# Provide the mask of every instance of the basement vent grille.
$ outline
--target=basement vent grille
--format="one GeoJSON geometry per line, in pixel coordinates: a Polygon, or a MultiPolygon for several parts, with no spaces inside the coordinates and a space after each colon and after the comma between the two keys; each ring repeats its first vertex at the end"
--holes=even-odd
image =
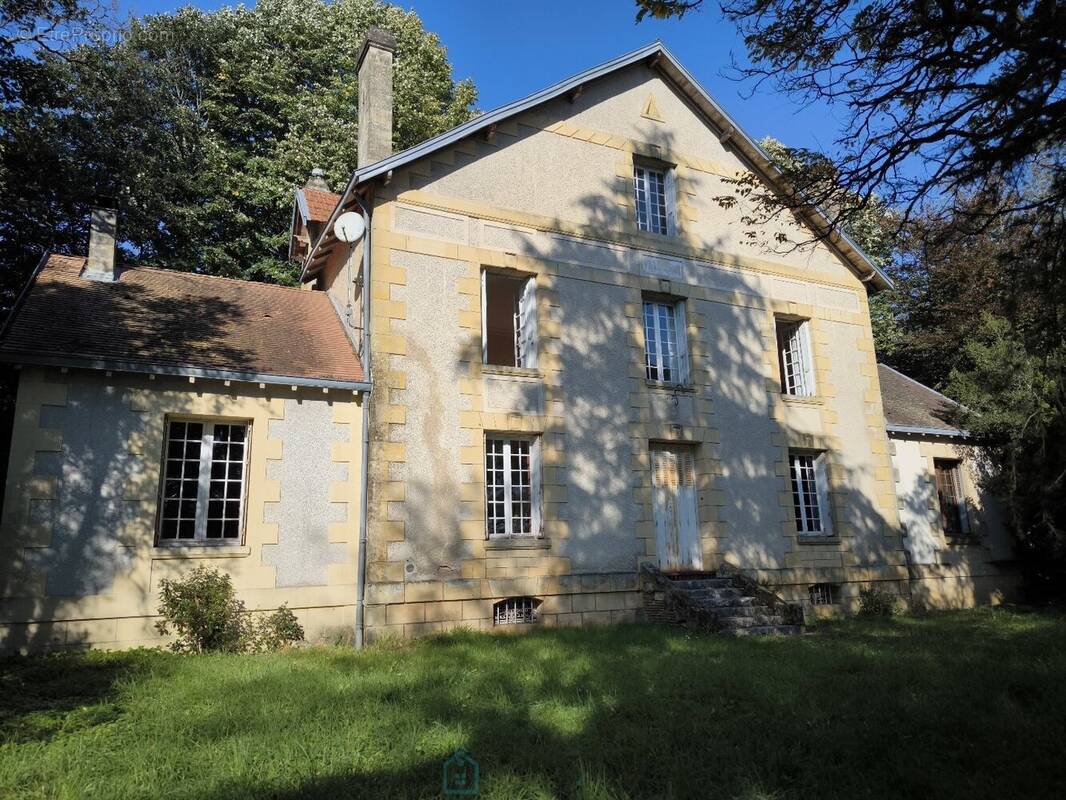
{"type": "Polygon", "coordinates": [[[494,625],[507,625],[530,624],[537,622],[538,618],[537,610],[541,602],[539,599],[528,597],[520,597],[501,600],[494,604],[493,609],[494,625]]]}
{"type": "Polygon", "coordinates": [[[838,587],[828,583],[813,584],[809,588],[809,593],[810,601],[813,606],[823,606],[832,605],[837,602],[838,587]]]}

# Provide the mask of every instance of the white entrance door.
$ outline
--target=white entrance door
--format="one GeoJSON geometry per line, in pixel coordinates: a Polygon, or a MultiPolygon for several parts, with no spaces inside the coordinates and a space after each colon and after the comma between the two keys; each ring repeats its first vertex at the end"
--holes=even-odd
{"type": "Polygon", "coordinates": [[[693,448],[662,445],[655,445],[650,450],[653,478],[653,500],[658,562],[661,570],[671,572],[698,571],[702,569],[702,555],[699,536],[693,448]]]}

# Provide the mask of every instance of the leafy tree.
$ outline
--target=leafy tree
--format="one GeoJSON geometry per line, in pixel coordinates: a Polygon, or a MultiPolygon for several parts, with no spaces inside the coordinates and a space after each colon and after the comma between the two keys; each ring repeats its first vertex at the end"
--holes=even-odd
{"type": "Polygon", "coordinates": [[[436,36],[426,32],[416,14],[373,0],[262,0],[252,8],[240,6],[207,13],[192,8],[131,20],[115,36],[71,49],[60,56],[42,52],[43,74],[22,83],[3,132],[3,162],[7,185],[19,187],[19,201],[0,208],[0,264],[21,280],[43,250],[85,252],[88,210],[99,197],[116,198],[121,208],[120,231],[124,256],[141,263],[272,282],[293,282],[296,268],[284,259],[293,185],[302,184],[313,167],[323,167],[332,186],[343,186],[356,164],[358,90],[355,67],[366,29],[375,24],[396,36],[394,146],[403,149],[468,119],[477,94],[471,81],[454,82],[444,48],[436,36]]]}
{"type": "MultiPolygon", "coordinates": [[[[851,114],[831,156],[840,176],[835,185],[801,178],[789,203],[834,206],[846,219],[862,210],[875,193],[899,213],[900,224],[927,203],[981,195],[987,200],[982,209],[985,220],[1038,206],[1054,207],[1066,199],[1066,167],[1059,151],[1066,137],[1066,16],[1057,0],[967,0],[961,3],[917,3],[906,0],[718,0],[723,15],[740,26],[751,63],[736,66],[739,77],[772,84],[803,101],[844,105],[851,114]],[[1019,203],[1028,172],[1036,165],[1048,173],[1044,191],[1019,203]],[[860,204],[833,202],[838,192],[860,199],[860,204]]],[[[702,0],[636,0],[639,18],[681,16],[704,5],[702,0]]]]}

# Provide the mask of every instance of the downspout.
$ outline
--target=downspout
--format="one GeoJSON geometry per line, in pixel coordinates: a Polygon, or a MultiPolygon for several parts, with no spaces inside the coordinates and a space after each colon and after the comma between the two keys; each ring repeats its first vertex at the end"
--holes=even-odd
{"type": "Polygon", "coordinates": [[[363,254],[363,284],[362,289],[363,311],[363,343],[362,354],[366,380],[371,386],[370,392],[364,394],[362,416],[360,528],[356,583],[355,648],[362,649],[365,644],[365,599],[368,535],[368,485],[369,465],[368,461],[370,434],[370,410],[373,385],[371,349],[371,283],[370,274],[372,247],[371,218],[369,210],[356,191],[353,196],[361,211],[365,227],[363,254]]]}

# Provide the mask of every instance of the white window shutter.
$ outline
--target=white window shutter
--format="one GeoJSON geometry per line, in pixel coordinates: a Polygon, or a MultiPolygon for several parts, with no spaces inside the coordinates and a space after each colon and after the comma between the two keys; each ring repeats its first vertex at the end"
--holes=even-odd
{"type": "Polygon", "coordinates": [[[667,213],[667,233],[670,235],[676,235],[678,230],[677,219],[677,194],[675,169],[666,169],[664,172],[664,181],[665,201],[667,213]]]}
{"type": "Polygon", "coordinates": [[[827,455],[823,452],[815,459],[815,475],[821,523],[822,534],[828,536],[832,535],[832,508],[830,500],[827,467],[827,455]]]}
{"type": "Polygon", "coordinates": [[[813,353],[810,338],[810,323],[805,321],[799,325],[799,353],[803,371],[805,394],[812,397],[816,395],[813,361],[813,353]]]}
{"type": "Polygon", "coordinates": [[[520,350],[523,362],[517,366],[531,368],[537,368],[537,352],[538,348],[535,279],[531,278],[524,282],[521,296],[519,313],[520,321],[520,350]]]}
{"type": "Polygon", "coordinates": [[[532,536],[542,536],[541,486],[542,478],[541,437],[537,437],[532,443],[530,449],[530,475],[532,506],[532,536]]]}
{"type": "Polygon", "coordinates": [[[964,467],[964,462],[960,462],[954,471],[954,478],[956,485],[956,495],[958,499],[958,505],[960,528],[962,534],[967,535],[971,533],[971,528],[968,510],[969,510],[969,504],[963,486],[963,481],[962,470],[964,467]]]}
{"type": "Polygon", "coordinates": [[[482,364],[488,364],[487,351],[488,344],[487,335],[487,298],[486,271],[482,269],[481,274],[481,326],[482,364]]]}
{"type": "Polygon", "coordinates": [[[678,302],[675,307],[676,344],[678,357],[678,369],[677,384],[688,384],[690,380],[690,370],[689,351],[687,335],[687,323],[684,302],[678,302]]]}

